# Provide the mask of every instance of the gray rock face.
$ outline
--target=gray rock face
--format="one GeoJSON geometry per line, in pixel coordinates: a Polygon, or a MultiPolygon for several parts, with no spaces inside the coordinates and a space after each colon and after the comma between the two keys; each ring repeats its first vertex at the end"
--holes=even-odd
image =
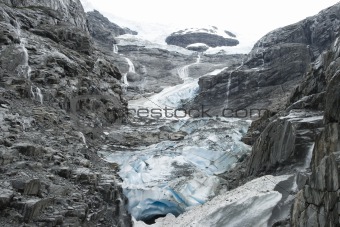
{"type": "Polygon", "coordinates": [[[339,41],[337,40],[332,48],[323,54],[320,58],[322,64],[315,64],[314,68],[319,70],[313,72],[299,88],[293,97],[302,93],[307,93],[320,92],[324,93],[325,124],[323,132],[316,138],[311,165],[311,174],[306,185],[298,194],[292,211],[292,224],[302,226],[318,225],[319,226],[336,226],[340,224],[338,217],[339,201],[339,156],[340,137],[339,124],[340,117],[338,106],[340,98],[338,90],[340,85],[340,77],[338,73],[339,61],[339,41]],[[320,90],[320,85],[315,82],[322,78],[325,83],[320,90]],[[305,85],[315,84],[311,92],[310,86],[305,85]],[[311,214],[316,212],[318,215],[311,214]]]}
{"type": "Polygon", "coordinates": [[[116,24],[115,24],[111,22],[99,12],[95,10],[96,11],[88,12],[87,11],[88,28],[91,35],[98,44],[105,50],[105,49],[111,52],[113,51],[113,44],[116,44],[114,37],[121,35],[128,34],[137,35],[138,33],[127,28],[122,28],[116,24]]]}
{"type": "MultiPolygon", "coordinates": [[[[308,18],[298,23],[272,31],[257,42],[242,66],[237,66],[216,76],[209,76],[201,78],[199,82],[200,86],[200,94],[194,102],[197,105],[210,105],[213,113],[221,115],[223,108],[229,108],[234,110],[241,109],[266,109],[275,112],[283,110],[287,101],[289,101],[291,94],[303,79],[303,75],[309,71],[310,63],[316,60],[323,51],[329,48],[338,35],[340,23],[339,16],[339,6],[337,5],[321,12],[316,16],[308,18]]],[[[319,89],[322,89],[322,80],[318,81],[319,89]]]]}
{"type": "Polygon", "coordinates": [[[12,199],[14,195],[14,192],[12,190],[4,189],[0,188],[0,210],[2,210],[9,206],[12,199]]]}
{"type": "MultiPolygon", "coordinates": [[[[323,11],[315,17],[311,17],[299,23],[277,30],[260,40],[252,52],[247,64],[257,66],[260,61],[252,57],[256,55],[257,48],[264,47],[264,49],[285,40],[301,44],[308,44],[309,53],[311,64],[306,67],[306,71],[287,101],[286,106],[282,106],[283,110],[274,116],[267,116],[267,120],[262,119],[252,125],[251,132],[255,132],[255,140],[251,156],[247,162],[247,176],[255,176],[265,173],[297,171],[307,172],[303,173],[308,179],[299,183],[299,189],[289,218],[291,226],[339,226],[338,210],[339,190],[339,149],[340,145],[339,138],[339,102],[340,98],[339,94],[340,78],[338,71],[339,67],[339,50],[340,46],[338,29],[340,22],[339,18],[340,4],[336,5],[323,11]]],[[[286,62],[284,58],[278,57],[281,61],[286,62]]],[[[250,143],[254,140],[247,138],[250,143]]],[[[249,132],[248,136],[253,135],[249,132]]]]}
{"type": "MultiPolygon", "coordinates": [[[[2,82],[10,86],[23,97],[32,96],[33,92],[39,88],[44,96],[42,101],[57,101],[61,106],[67,110],[74,109],[79,110],[83,108],[90,107],[93,102],[87,95],[102,95],[112,96],[106,104],[100,103],[101,111],[105,111],[100,115],[108,117],[101,118],[111,123],[120,119],[124,116],[126,109],[126,103],[120,95],[121,91],[120,81],[121,75],[117,68],[111,62],[111,56],[105,55],[94,49],[93,42],[87,31],[86,21],[84,31],[69,23],[68,20],[57,23],[52,22],[48,24],[53,16],[43,11],[41,7],[13,8],[4,5],[1,9],[4,13],[3,24],[6,24],[6,28],[10,28],[11,33],[6,33],[5,43],[16,44],[3,46],[0,59],[1,67],[0,71],[4,75],[2,82]],[[37,13],[43,15],[46,19],[42,25],[36,18],[37,13]],[[82,102],[89,102],[85,105],[79,104],[82,102]],[[74,98],[80,96],[85,98],[74,98]]],[[[55,12],[50,7],[48,12],[55,12]]],[[[81,4],[78,11],[82,12],[81,4]]],[[[69,10],[74,10],[71,6],[69,10]]],[[[81,18],[84,13],[80,13],[81,18]]]]}
{"type": "Polygon", "coordinates": [[[231,37],[227,38],[221,35],[216,33],[215,28],[211,28],[213,29],[199,29],[196,31],[187,31],[187,30],[175,32],[166,38],[166,43],[170,45],[174,45],[186,48],[189,45],[197,43],[203,43],[211,47],[226,46],[235,46],[239,44],[239,41],[236,39],[231,37]]]}
{"type": "Polygon", "coordinates": [[[280,117],[270,122],[253,145],[252,152],[248,165],[247,174],[250,175],[257,175],[262,172],[267,172],[279,167],[293,165],[291,164],[308,167],[309,163],[308,156],[313,148],[313,144],[323,127],[323,116],[322,112],[311,112],[294,110],[289,113],[289,116],[280,117]]]}
{"type": "MultiPolygon", "coordinates": [[[[23,1],[17,0],[10,1],[6,0],[4,3],[11,7],[18,8],[22,8],[31,9],[35,11],[42,12],[48,17],[50,17],[48,21],[49,23],[53,23],[55,25],[61,22],[65,22],[73,25],[79,29],[84,30],[82,31],[87,31],[86,15],[81,4],[79,0],[60,0],[62,1],[56,0],[47,1],[31,0],[27,0],[23,1]]],[[[34,28],[38,23],[44,23],[43,21],[45,18],[36,17],[35,23],[30,23],[31,21],[27,20],[32,27],[33,24],[34,28]]],[[[20,15],[24,17],[28,15],[20,15]]]]}
{"type": "Polygon", "coordinates": [[[189,77],[197,78],[212,71],[226,67],[239,62],[245,56],[241,55],[220,55],[213,56],[205,55],[201,55],[201,59],[200,64],[194,64],[198,58],[197,54],[190,55],[186,55],[176,52],[172,52],[167,50],[155,48],[146,48],[139,46],[134,46],[130,45],[128,46],[119,46],[119,52],[130,59],[133,63],[135,68],[135,73],[127,73],[129,68],[125,59],[117,59],[116,62],[121,72],[126,72],[129,85],[128,89],[129,93],[127,98],[132,99],[135,97],[139,97],[139,94],[159,92],[165,87],[172,86],[182,83],[182,81],[179,76],[179,69],[187,65],[191,64],[188,70],[189,77]]]}
{"type": "Polygon", "coordinates": [[[89,32],[85,13],[78,0],[54,0],[48,1],[28,0],[22,1],[8,0],[0,2],[0,149],[0,226],[97,226],[132,226],[131,218],[125,208],[127,202],[119,185],[120,181],[116,174],[116,169],[101,160],[96,154],[96,148],[102,143],[98,127],[115,124],[124,121],[127,111],[127,104],[122,94],[121,81],[122,75],[113,63],[113,56],[98,49],[89,32]]]}
{"type": "Polygon", "coordinates": [[[119,46],[119,52],[130,59],[134,65],[135,73],[129,72],[129,66],[125,58],[120,58],[115,61],[122,73],[128,73],[129,91],[133,92],[131,96],[146,92],[160,91],[167,86],[171,86],[182,83],[177,74],[176,68],[181,65],[185,65],[187,61],[194,60],[194,56],[188,56],[178,53],[176,53],[161,49],[151,49],[138,46],[119,46]]]}
{"type": "Polygon", "coordinates": [[[199,79],[200,93],[193,102],[193,105],[199,106],[203,105],[209,107],[213,115],[221,115],[224,109],[230,109],[225,116],[236,117],[236,110],[245,109],[248,111],[247,117],[252,109],[261,111],[268,110],[275,112],[281,109],[285,105],[281,105],[288,100],[290,94],[301,79],[307,69],[311,59],[308,49],[306,45],[292,43],[290,44],[281,43],[274,46],[266,48],[264,52],[258,56],[266,56],[258,60],[257,64],[252,66],[254,58],[245,61],[243,65],[235,66],[215,76],[210,75],[202,77],[199,79]]]}

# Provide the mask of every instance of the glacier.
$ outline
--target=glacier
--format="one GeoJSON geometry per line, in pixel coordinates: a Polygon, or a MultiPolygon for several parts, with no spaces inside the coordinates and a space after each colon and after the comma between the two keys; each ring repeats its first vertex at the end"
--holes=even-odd
{"type": "Polygon", "coordinates": [[[124,193],[129,200],[128,208],[134,218],[138,220],[148,221],[164,216],[170,213],[177,216],[192,207],[203,204],[218,194],[224,181],[216,175],[230,170],[240,157],[250,152],[250,147],[240,141],[242,136],[250,125],[250,121],[238,119],[208,118],[201,118],[199,119],[188,119],[184,121],[180,121],[164,122],[164,125],[161,124],[157,127],[167,126],[169,131],[178,132],[183,132],[187,133],[183,140],[177,141],[164,141],[148,146],[135,148],[132,150],[118,148],[113,152],[104,145],[100,154],[105,160],[112,163],[116,163],[120,166],[119,175],[123,181],[122,185],[124,193]]]}
{"type": "MultiPolygon", "coordinates": [[[[119,137],[128,131],[137,130],[138,134],[142,135],[148,130],[156,132],[165,127],[167,131],[184,134],[184,138],[180,140],[165,140],[148,146],[130,147],[115,147],[110,149],[106,144],[98,154],[110,163],[115,163],[119,165],[119,175],[123,181],[122,185],[123,191],[129,201],[128,209],[135,220],[151,224],[158,218],[171,214],[177,216],[191,208],[205,203],[226,189],[224,180],[218,176],[233,168],[239,159],[250,152],[250,147],[241,141],[242,136],[246,133],[251,121],[240,119],[215,117],[207,118],[193,118],[187,117],[179,119],[173,117],[160,119],[152,125],[147,126],[142,123],[143,127],[135,129],[124,126],[120,128],[121,132],[117,131],[105,132],[105,136],[119,137]]],[[[190,67],[201,63],[201,55],[197,54],[196,61],[178,69],[178,74],[184,83],[166,88],[159,93],[139,99],[129,101],[129,108],[160,108],[164,111],[165,107],[179,108],[187,101],[195,97],[198,90],[198,79],[190,77],[190,67]]],[[[207,73],[214,76],[228,68],[227,67],[207,73]]],[[[126,59],[129,64],[129,71],[133,71],[132,62],[126,59]]],[[[141,119],[134,117],[132,121],[141,119]]]]}

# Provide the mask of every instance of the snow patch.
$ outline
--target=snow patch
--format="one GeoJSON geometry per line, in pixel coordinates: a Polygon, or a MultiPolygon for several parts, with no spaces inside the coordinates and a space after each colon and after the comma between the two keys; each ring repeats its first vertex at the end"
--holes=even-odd
{"type": "Polygon", "coordinates": [[[195,47],[208,47],[209,49],[209,46],[204,43],[193,43],[195,44],[191,44],[186,47],[186,48],[195,47]]]}
{"type": "Polygon", "coordinates": [[[236,35],[235,35],[230,32],[220,29],[215,26],[206,26],[208,27],[196,28],[189,28],[175,32],[172,34],[179,35],[189,34],[196,33],[204,33],[221,36],[222,37],[231,39],[235,39],[236,37],[236,35]]]}

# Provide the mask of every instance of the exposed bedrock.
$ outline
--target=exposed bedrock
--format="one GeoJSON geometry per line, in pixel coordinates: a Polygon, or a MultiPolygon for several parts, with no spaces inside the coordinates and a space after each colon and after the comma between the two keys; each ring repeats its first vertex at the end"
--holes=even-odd
{"type": "MultiPolygon", "coordinates": [[[[310,64],[313,62],[317,65],[317,58],[326,50],[330,48],[332,44],[338,36],[340,21],[339,5],[334,6],[322,11],[317,15],[306,19],[295,24],[272,31],[257,42],[243,65],[236,65],[215,76],[210,75],[199,79],[200,92],[192,104],[198,106],[203,104],[211,107],[211,111],[215,114],[221,114],[223,108],[240,109],[250,109],[254,108],[261,109],[267,109],[276,112],[285,108],[285,104],[289,99],[291,94],[302,80],[304,80],[304,76],[311,68],[310,64]]],[[[322,80],[316,83],[322,83],[322,80]]]]}

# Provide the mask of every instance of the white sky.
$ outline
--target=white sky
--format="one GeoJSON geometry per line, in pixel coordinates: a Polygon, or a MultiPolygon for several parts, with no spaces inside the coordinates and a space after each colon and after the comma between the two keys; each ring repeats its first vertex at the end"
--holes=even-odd
{"type": "Polygon", "coordinates": [[[211,0],[205,1],[195,0],[170,0],[166,1],[156,0],[121,0],[117,1],[103,0],[81,0],[83,3],[86,2],[105,15],[110,14],[122,18],[138,22],[142,24],[146,22],[156,23],[186,28],[187,27],[198,27],[208,25],[214,25],[233,32],[237,34],[252,36],[251,38],[257,40],[270,31],[276,28],[288,25],[299,21],[309,16],[315,15],[320,11],[338,2],[337,0],[241,0],[234,0],[230,1],[224,0],[211,0]]]}

